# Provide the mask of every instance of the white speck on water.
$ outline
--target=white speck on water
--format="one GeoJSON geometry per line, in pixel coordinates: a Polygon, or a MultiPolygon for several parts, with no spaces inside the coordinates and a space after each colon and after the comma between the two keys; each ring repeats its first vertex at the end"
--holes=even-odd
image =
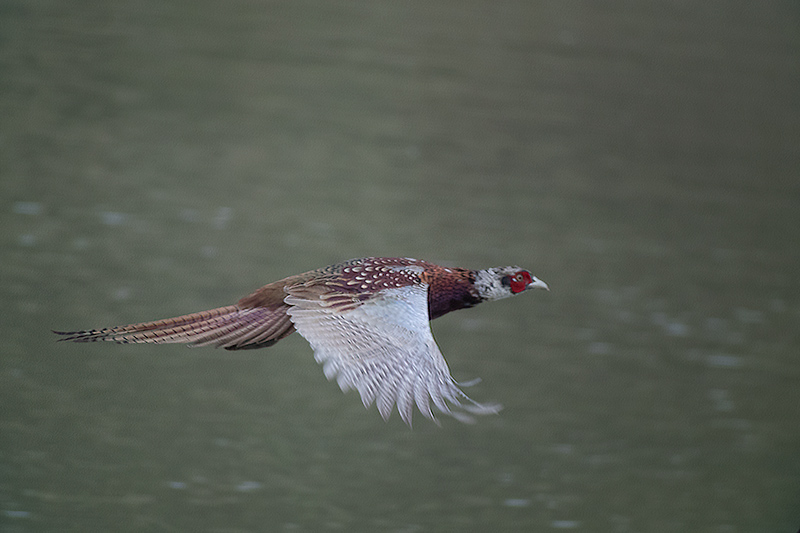
{"type": "Polygon", "coordinates": [[[211,258],[216,256],[218,251],[217,247],[210,245],[208,245],[201,248],[201,255],[206,258],[211,258]]]}
{"type": "Polygon", "coordinates": [[[551,522],[551,527],[558,529],[573,529],[579,527],[580,523],[579,521],[571,520],[555,520],[551,522]]]}
{"type": "Polygon", "coordinates": [[[657,312],[652,314],[651,319],[652,323],[662,327],[667,334],[671,336],[686,337],[689,333],[689,325],[674,320],[670,320],[666,314],[662,312],[657,312]]]}
{"type": "Polygon", "coordinates": [[[180,481],[172,481],[167,484],[170,488],[178,490],[182,490],[187,488],[187,483],[180,481]]]}
{"type": "Polygon", "coordinates": [[[571,454],[574,450],[574,446],[571,444],[566,443],[568,444],[560,444],[556,445],[553,447],[553,451],[564,455],[571,454]]]}
{"type": "Polygon", "coordinates": [[[21,510],[4,510],[3,513],[6,516],[10,518],[27,518],[31,516],[30,512],[21,510]]]}
{"type": "Polygon", "coordinates": [[[233,209],[229,207],[220,207],[217,212],[214,218],[213,223],[214,227],[219,230],[223,230],[227,228],[232,218],[233,214],[233,209]]]}
{"type": "Polygon", "coordinates": [[[179,214],[179,218],[184,221],[191,223],[195,223],[199,221],[200,217],[199,212],[195,209],[187,208],[181,210],[179,214]]]}
{"type": "Polygon", "coordinates": [[[770,311],[778,313],[782,313],[786,311],[787,306],[784,300],[778,298],[774,298],[769,302],[769,307],[770,311]]]}
{"type": "Polygon", "coordinates": [[[734,403],[729,397],[728,391],[721,389],[713,389],[709,391],[709,397],[713,404],[715,409],[722,412],[729,412],[734,410],[734,403]]]}
{"type": "Polygon", "coordinates": [[[123,225],[127,223],[129,219],[128,215],[124,213],[109,211],[104,211],[100,213],[101,222],[106,225],[113,226],[118,226],[123,225]]]}
{"type": "Polygon", "coordinates": [[[120,301],[124,301],[130,298],[131,293],[131,289],[128,287],[119,287],[112,292],[111,297],[113,300],[120,301]]]}
{"type": "Polygon", "coordinates": [[[754,310],[742,308],[739,308],[735,311],[737,319],[742,323],[747,324],[756,324],[764,322],[764,315],[762,311],[758,310],[754,310]]]}
{"type": "Polygon", "coordinates": [[[605,355],[611,352],[611,343],[597,341],[589,344],[588,350],[590,354],[597,355],[605,355]]]}
{"type": "Polygon", "coordinates": [[[19,236],[18,240],[19,244],[23,246],[30,247],[35,246],[36,242],[35,236],[30,234],[24,234],[19,236]]]}
{"type": "Polygon", "coordinates": [[[510,498],[503,501],[503,505],[507,507],[513,507],[518,508],[527,507],[531,504],[531,500],[526,498],[510,498]]]}
{"type": "Polygon", "coordinates": [[[724,354],[714,354],[708,356],[706,360],[708,366],[726,368],[738,368],[743,366],[743,360],[741,357],[724,354]]]}
{"type": "Polygon", "coordinates": [[[677,322],[669,322],[665,327],[667,333],[672,336],[680,337],[684,337],[688,336],[689,332],[689,326],[685,324],[677,322]]]}
{"type": "Polygon", "coordinates": [[[14,214],[31,215],[31,216],[40,215],[43,211],[43,206],[40,202],[24,201],[19,201],[14,203],[12,207],[12,211],[14,214]]]}
{"type": "Polygon", "coordinates": [[[242,492],[248,492],[260,489],[263,485],[259,482],[253,481],[245,481],[236,486],[236,490],[242,492]]]}

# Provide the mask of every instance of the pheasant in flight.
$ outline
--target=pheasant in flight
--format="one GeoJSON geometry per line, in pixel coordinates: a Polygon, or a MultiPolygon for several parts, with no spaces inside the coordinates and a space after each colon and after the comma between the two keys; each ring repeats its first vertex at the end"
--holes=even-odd
{"type": "Polygon", "coordinates": [[[372,257],[357,259],[288,277],[264,286],[233,305],[162,320],[86,331],[56,332],[65,341],[83,342],[108,341],[119,343],[184,343],[196,346],[212,345],[230,350],[249,349],[270,346],[296,330],[309,342],[328,380],[336,379],[342,390],[357,389],[366,408],[375,402],[382,417],[388,419],[395,404],[402,420],[410,426],[414,403],[425,418],[434,419],[430,401],[441,412],[463,419],[469,418],[453,407],[474,414],[498,413],[500,405],[477,403],[464,394],[450,374],[448,367],[432,335],[429,321],[452,311],[511,296],[533,288],[549,289],[547,285],[527,271],[514,266],[474,270],[442,267],[428,262],[409,258],[372,257]]]}

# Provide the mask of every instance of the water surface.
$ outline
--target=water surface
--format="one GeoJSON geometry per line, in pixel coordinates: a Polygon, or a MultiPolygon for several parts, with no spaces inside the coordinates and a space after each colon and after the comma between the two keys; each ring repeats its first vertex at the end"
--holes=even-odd
{"type": "Polygon", "coordinates": [[[799,271],[800,263],[800,48],[797,11],[791,3],[569,2],[216,2],[5,3],[0,18],[2,77],[0,84],[0,277],[4,311],[0,331],[0,531],[511,531],[724,532],[795,531],[800,523],[799,271]],[[387,422],[326,380],[303,339],[295,335],[269,349],[237,353],[181,346],[56,345],[49,329],[83,329],[158,318],[225,305],[268,281],[349,258],[370,255],[401,255],[472,268],[518,263],[529,268],[553,289],[445,316],[432,326],[457,380],[484,379],[468,392],[479,401],[500,401],[506,410],[469,426],[446,418],[439,427],[417,416],[411,431],[395,415],[387,422]]]}

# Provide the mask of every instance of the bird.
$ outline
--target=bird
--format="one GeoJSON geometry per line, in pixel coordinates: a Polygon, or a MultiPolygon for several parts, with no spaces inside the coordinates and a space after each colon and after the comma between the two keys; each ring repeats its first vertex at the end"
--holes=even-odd
{"type": "Polygon", "coordinates": [[[194,346],[213,346],[233,350],[253,349],[270,346],[296,331],[308,341],[328,380],[336,380],[342,391],[357,390],[366,409],[374,403],[383,419],[388,420],[395,406],[403,422],[411,428],[414,403],[423,416],[439,424],[430,404],[439,412],[463,421],[472,421],[471,415],[496,414],[502,407],[498,404],[481,404],[468,397],[452,377],[447,364],[432,335],[430,321],[453,311],[512,296],[533,289],[549,289],[547,284],[520,267],[512,266],[475,270],[445,267],[413,258],[369,257],[351,260],[288,277],[265,285],[232,305],[171,318],[120,326],[79,331],[53,331],[61,341],[85,342],[108,341],[121,344],[136,343],[182,343],[194,346]]]}

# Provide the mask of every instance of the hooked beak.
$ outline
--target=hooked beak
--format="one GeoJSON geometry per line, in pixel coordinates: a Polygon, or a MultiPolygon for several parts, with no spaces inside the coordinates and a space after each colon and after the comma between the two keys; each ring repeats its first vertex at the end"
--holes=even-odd
{"type": "Polygon", "coordinates": [[[527,285],[526,288],[527,289],[537,288],[542,289],[549,291],[549,288],[547,284],[543,281],[534,276],[532,278],[532,282],[527,285]]]}

